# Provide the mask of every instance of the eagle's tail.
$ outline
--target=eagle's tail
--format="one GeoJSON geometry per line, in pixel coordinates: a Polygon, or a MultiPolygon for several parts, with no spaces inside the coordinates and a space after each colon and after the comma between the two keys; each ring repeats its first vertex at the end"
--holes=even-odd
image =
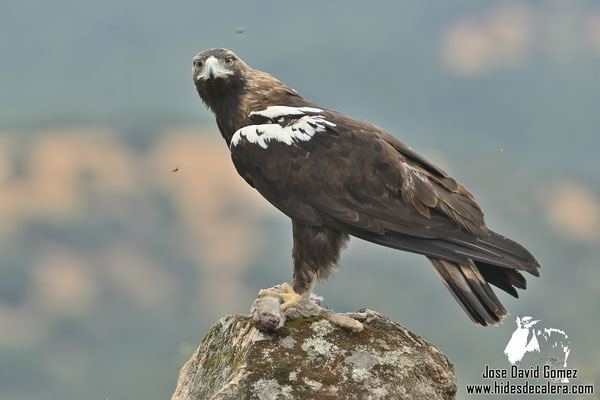
{"type": "Polygon", "coordinates": [[[508,286],[512,291],[506,290],[513,295],[517,292],[512,285],[521,286],[521,280],[525,280],[517,271],[486,264],[481,268],[479,263],[472,262],[466,263],[457,263],[436,258],[428,257],[443,282],[474,323],[486,326],[499,324],[508,313],[488,284],[492,283],[505,290],[508,286]],[[519,275],[519,279],[512,275],[519,275]]]}

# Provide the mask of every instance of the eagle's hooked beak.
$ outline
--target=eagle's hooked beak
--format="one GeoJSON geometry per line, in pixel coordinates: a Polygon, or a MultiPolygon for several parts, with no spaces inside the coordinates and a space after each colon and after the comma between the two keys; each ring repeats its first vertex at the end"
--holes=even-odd
{"type": "Polygon", "coordinates": [[[208,79],[212,80],[216,78],[224,77],[227,75],[232,74],[232,72],[220,66],[218,59],[211,55],[206,61],[202,73],[197,76],[197,79],[202,79],[206,80],[208,79]]]}
{"type": "Polygon", "coordinates": [[[215,79],[218,75],[220,71],[220,69],[218,61],[215,57],[211,57],[207,59],[205,68],[206,72],[206,73],[210,79],[215,79]]]}

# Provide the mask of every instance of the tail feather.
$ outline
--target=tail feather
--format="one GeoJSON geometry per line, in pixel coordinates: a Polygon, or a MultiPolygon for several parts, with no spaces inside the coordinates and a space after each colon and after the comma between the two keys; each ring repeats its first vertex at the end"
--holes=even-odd
{"type": "Polygon", "coordinates": [[[527,281],[520,272],[499,267],[489,264],[480,262],[476,262],[477,267],[487,282],[497,287],[513,296],[513,297],[517,298],[519,297],[516,288],[523,289],[523,290],[527,288],[527,281]]]}
{"type": "MultiPolygon", "coordinates": [[[[527,285],[526,280],[520,271],[525,271],[539,277],[539,263],[523,246],[501,235],[491,232],[490,236],[479,238],[477,243],[470,243],[453,239],[453,243],[462,245],[471,250],[479,250],[478,254],[471,253],[472,258],[465,262],[432,257],[428,257],[441,279],[475,324],[487,325],[497,325],[508,313],[490,286],[493,285],[513,296],[518,298],[517,289],[526,289],[527,285]],[[487,252],[488,256],[481,256],[482,252],[487,252]]],[[[469,253],[461,249],[456,251],[460,253],[469,253]]]]}
{"type": "Polygon", "coordinates": [[[474,323],[485,326],[499,324],[508,313],[492,290],[489,286],[487,281],[478,269],[473,263],[467,264],[460,264],[439,259],[428,257],[442,281],[462,307],[474,323]]]}
{"type": "Polygon", "coordinates": [[[518,243],[498,233],[490,231],[490,235],[479,239],[486,243],[490,247],[496,248],[506,254],[509,254],[525,263],[534,265],[539,269],[539,264],[533,255],[528,250],[518,243]]]}
{"type": "MultiPolygon", "coordinates": [[[[518,297],[517,289],[525,289],[527,285],[522,272],[527,272],[539,278],[540,264],[530,252],[518,243],[494,232],[490,231],[488,236],[478,237],[470,236],[464,231],[459,229],[454,232],[447,232],[437,237],[432,233],[430,237],[416,236],[409,233],[412,227],[408,226],[403,228],[399,225],[383,224],[384,233],[367,231],[348,224],[337,225],[343,231],[368,241],[389,247],[424,255],[429,259],[443,282],[474,323],[484,325],[498,325],[508,313],[490,286],[491,284],[513,296],[518,297]]],[[[336,219],[331,219],[327,221],[334,224],[336,219]]]]}
{"type": "Polygon", "coordinates": [[[537,277],[540,276],[539,268],[540,264],[531,253],[520,244],[497,233],[490,231],[490,235],[477,238],[476,241],[469,241],[456,238],[447,238],[449,249],[454,245],[459,245],[463,248],[454,248],[455,253],[463,254],[474,260],[477,264],[483,263],[500,266],[511,269],[519,270],[523,270],[537,277]]]}
{"type": "Polygon", "coordinates": [[[507,311],[502,304],[476,266],[472,264],[459,264],[460,269],[479,297],[494,314],[501,314],[506,315],[507,311]]]}

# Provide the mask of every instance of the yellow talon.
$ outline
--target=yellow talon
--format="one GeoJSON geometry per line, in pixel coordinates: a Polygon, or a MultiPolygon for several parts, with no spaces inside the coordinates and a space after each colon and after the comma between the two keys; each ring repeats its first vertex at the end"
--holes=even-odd
{"type": "Polygon", "coordinates": [[[290,285],[290,284],[286,282],[281,285],[281,289],[282,293],[294,293],[293,290],[292,285],[290,285]]]}
{"type": "Polygon", "coordinates": [[[299,303],[301,299],[299,295],[293,292],[291,293],[283,293],[279,295],[283,300],[283,302],[280,307],[280,310],[283,311],[299,303]]]}
{"type": "Polygon", "coordinates": [[[284,283],[281,285],[277,285],[276,287],[268,289],[261,289],[259,292],[259,297],[263,297],[267,295],[275,295],[280,298],[283,302],[280,306],[280,310],[284,311],[300,302],[301,298],[299,295],[294,292],[292,286],[288,283],[284,283]]]}

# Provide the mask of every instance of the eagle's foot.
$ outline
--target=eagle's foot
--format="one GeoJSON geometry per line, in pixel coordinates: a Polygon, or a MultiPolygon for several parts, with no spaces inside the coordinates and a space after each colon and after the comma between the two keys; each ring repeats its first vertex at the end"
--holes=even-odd
{"type": "Polygon", "coordinates": [[[282,312],[290,308],[295,306],[299,303],[305,300],[302,296],[294,292],[291,285],[288,283],[283,283],[283,284],[274,286],[268,289],[261,289],[259,292],[259,298],[267,296],[275,297],[279,299],[280,304],[280,308],[282,312]]]}
{"type": "Polygon", "coordinates": [[[291,285],[286,283],[267,289],[260,290],[258,298],[253,303],[251,310],[252,321],[255,327],[261,331],[272,332],[281,328],[285,323],[286,319],[294,319],[321,316],[333,323],[337,325],[351,330],[357,332],[362,330],[363,326],[359,321],[366,319],[367,315],[364,313],[354,313],[340,314],[336,313],[332,310],[322,308],[321,305],[323,298],[312,293],[304,293],[300,295],[294,292],[291,285]]]}

